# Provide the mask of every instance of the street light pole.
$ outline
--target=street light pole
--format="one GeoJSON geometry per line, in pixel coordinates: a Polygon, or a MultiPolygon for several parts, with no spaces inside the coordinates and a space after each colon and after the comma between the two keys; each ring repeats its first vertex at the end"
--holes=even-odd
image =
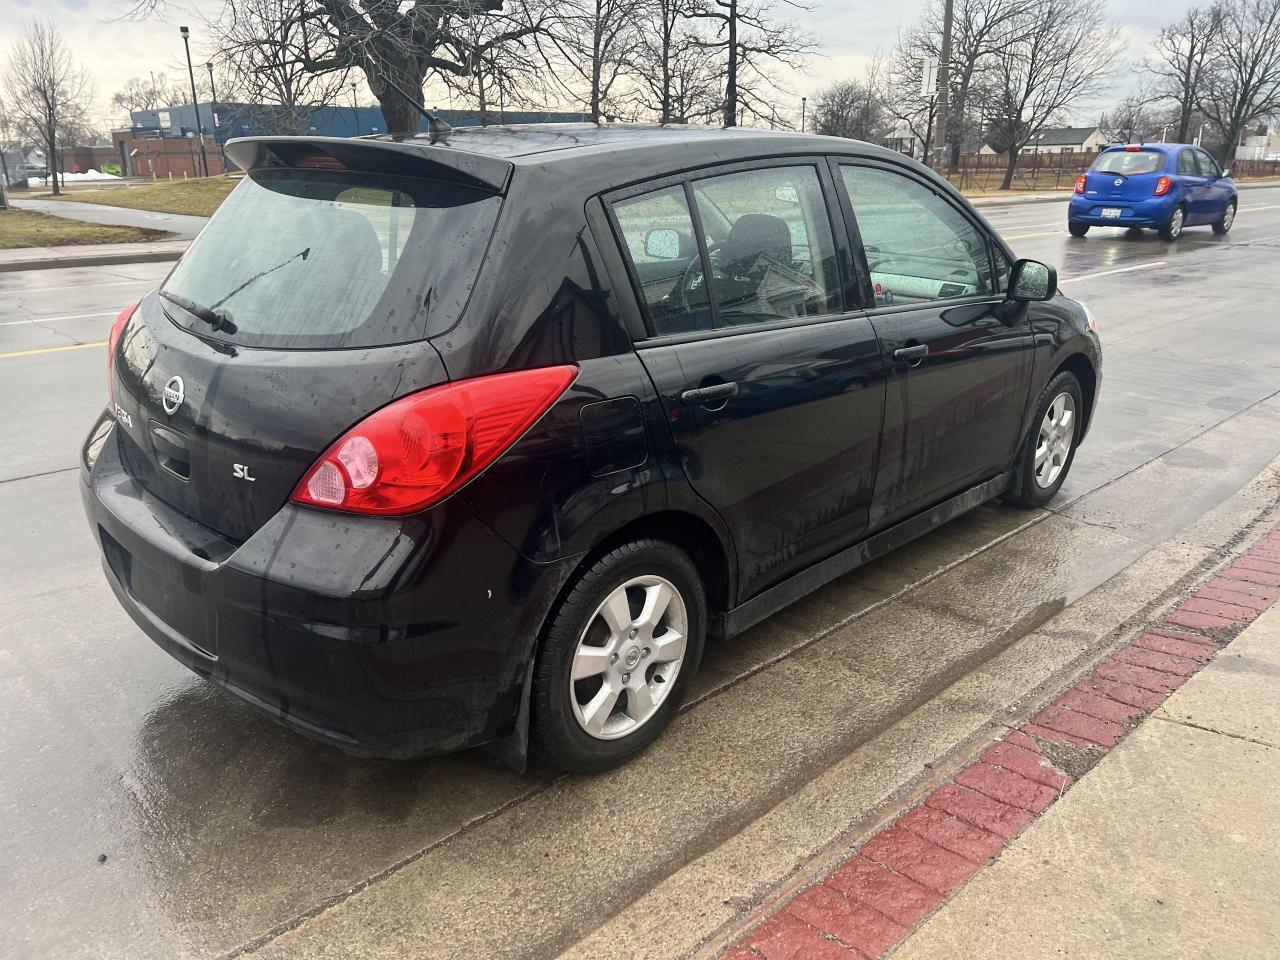
{"type": "MultiPolygon", "coordinates": [[[[936,118],[936,141],[938,145],[940,161],[946,156],[948,145],[946,141],[949,101],[949,73],[952,39],[953,9],[953,0],[945,0],[944,10],[942,43],[937,71],[936,118]]],[[[944,165],[940,162],[939,169],[944,165]]]]}
{"type": "Polygon", "coordinates": [[[805,132],[806,119],[807,97],[802,97],[802,106],[801,133],[805,132]]]}
{"type": "MultiPolygon", "coordinates": [[[[211,95],[211,120],[215,145],[219,151],[219,155],[223,156],[219,132],[218,104],[212,59],[206,63],[209,76],[211,95]]],[[[226,168],[225,157],[223,157],[223,168],[225,174],[226,168]]]]}
{"type": "Polygon", "coordinates": [[[189,45],[189,28],[181,25],[180,30],[184,43],[189,73],[189,77],[197,130],[200,142],[201,155],[204,177],[209,177],[209,170],[204,137],[194,79],[194,74],[189,45]]]}
{"type": "Polygon", "coordinates": [[[351,85],[353,112],[353,118],[355,126],[355,136],[360,137],[360,122],[358,110],[357,93],[357,83],[353,82],[351,85]]]}

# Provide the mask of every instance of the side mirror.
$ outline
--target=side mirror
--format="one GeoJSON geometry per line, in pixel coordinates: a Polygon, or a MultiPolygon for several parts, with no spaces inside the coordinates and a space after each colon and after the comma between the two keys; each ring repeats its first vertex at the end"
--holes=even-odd
{"type": "Polygon", "coordinates": [[[1013,264],[1008,285],[1008,299],[1021,302],[1044,301],[1051,299],[1057,291],[1057,274],[1054,268],[1034,260],[1022,259],[1013,264]]]}
{"type": "Polygon", "coordinates": [[[644,239],[644,249],[647,256],[659,260],[673,260],[679,258],[681,247],[679,231],[669,228],[657,228],[647,232],[644,239]]]}
{"type": "Polygon", "coordinates": [[[1221,171],[1221,178],[1224,179],[1231,177],[1231,172],[1230,168],[1227,168],[1221,171]]]}

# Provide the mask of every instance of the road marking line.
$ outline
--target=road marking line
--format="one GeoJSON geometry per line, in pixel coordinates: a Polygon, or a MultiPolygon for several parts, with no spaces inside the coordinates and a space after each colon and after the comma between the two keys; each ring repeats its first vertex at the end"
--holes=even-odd
{"type": "Polygon", "coordinates": [[[1156,261],[1145,263],[1067,278],[1060,278],[1059,282],[1081,281],[1110,275],[1158,267],[1167,265],[1167,261],[1156,261]]]}
{"type": "Polygon", "coordinates": [[[1005,240],[1015,240],[1026,239],[1059,235],[1065,231],[1060,230],[1016,235],[1004,237],[1005,240]]]}
{"type": "Polygon", "coordinates": [[[0,321],[0,327],[18,325],[55,322],[67,321],[92,318],[113,316],[114,312],[100,312],[90,314],[53,317],[6,321],[0,321]]]}
{"type": "Polygon", "coordinates": [[[35,349],[5,353],[0,353],[0,359],[4,359],[51,353],[79,350],[106,346],[106,341],[87,343],[63,346],[35,349]]]}

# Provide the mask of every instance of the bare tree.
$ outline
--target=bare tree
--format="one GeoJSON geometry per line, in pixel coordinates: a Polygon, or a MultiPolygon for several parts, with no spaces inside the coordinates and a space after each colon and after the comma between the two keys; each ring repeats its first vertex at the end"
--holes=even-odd
{"type": "MultiPolygon", "coordinates": [[[[980,125],[972,115],[975,81],[980,80],[985,61],[1004,47],[1021,39],[1031,22],[1024,16],[1029,5],[1028,0],[954,0],[951,54],[948,75],[949,108],[946,123],[946,141],[949,169],[957,169],[965,134],[980,125]]],[[[931,0],[919,25],[899,40],[912,50],[915,57],[939,60],[941,53],[943,0],[931,0]]]]}
{"type": "Polygon", "coordinates": [[[315,73],[307,68],[307,60],[334,56],[333,45],[325,34],[312,30],[309,36],[306,20],[298,19],[298,0],[236,0],[235,15],[210,22],[225,78],[220,91],[223,100],[270,107],[258,119],[286,134],[297,134],[316,108],[334,104],[347,88],[350,71],[340,67],[326,73],[315,73]]]}
{"type": "MultiPolygon", "coordinates": [[[[558,24],[547,34],[560,57],[551,68],[553,74],[564,74],[584,87],[586,112],[594,123],[621,110],[620,90],[627,85],[625,78],[634,73],[644,11],[644,0],[569,0],[561,10],[558,24]]],[[[573,96],[573,85],[562,83],[566,92],[573,96]]]]}
{"type": "Polygon", "coordinates": [[[924,72],[928,53],[921,43],[920,32],[914,30],[899,34],[897,45],[883,72],[881,99],[887,114],[910,133],[911,137],[922,145],[922,158],[927,158],[932,147],[936,113],[936,95],[925,89],[924,72]]]}
{"type": "Polygon", "coordinates": [[[1280,0],[1226,0],[1222,8],[1222,26],[1218,52],[1206,67],[1197,97],[1197,105],[1220,135],[1221,142],[1218,160],[1224,166],[1228,165],[1243,134],[1258,121],[1280,114],[1280,0]]]}
{"type": "Polygon", "coordinates": [[[1159,100],[1141,86],[1138,91],[1124,98],[1111,110],[1103,113],[1099,120],[1099,130],[1108,140],[1128,143],[1149,141],[1159,139],[1170,119],[1167,111],[1160,111],[1153,105],[1159,100]]]}
{"type": "Polygon", "coordinates": [[[482,124],[487,123],[496,102],[500,119],[508,103],[526,106],[544,104],[549,100],[552,83],[541,68],[544,62],[537,45],[538,39],[555,20],[554,11],[558,0],[526,0],[482,16],[467,17],[459,23],[457,30],[461,42],[459,53],[469,68],[465,77],[445,73],[441,78],[455,92],[476,102],[482,124]]]}
{"type": "Polygon", "coordinates": [[[1154,57],[1145,61],[1141,68],[1156,79],[1156,92],[1161,98],[1175,103],[1178,111],[1176,142],[1188,142],[1191,120],[1201,93],[1206,69],[1218,54],[1223,23],[1223,11],[1219,3],[1206,7],[1196,7],[1186,12],[1179,21],[1163,29],[1153,43],[1154,57]]]}
{"type": "MultiPolygon", "coordinates": [[[[424,105],[423,85],[431,78],[458,84],[474,74],[478,54],[482,62],[485,53],[472,47],[476,32],[468,26],[471,18],[493,16],[504,10],[504,0],[295,0],[285,6],[297,32],[286,46],[279,33],[265,40],[283,49],[309,74],[325,75],[355,69],[361,70],[383,113],[389,133],[416,133],[424,105]]],[[[490,50],[541,30],[539,22],[526,19],[499,33],[488,35],[484,41],[490,50]]],[[[226,0],[219,19],[228,31],[242,8],[241,0],[226,0]]],[[[146,12],[163,4],[163,0],[137,0],[134,12],[146,12]]],[[[527,0],[505,0],[518,6],[527,0]]]]}
{"type": "Polygon", "coordinates": [[[1116,28],[1106,23],[1104,0],[1038,0],[1028,4],[1005,28],[1012,39],[990,55],[983,69],[988,84],[982,92],[992,143],[1009,153],[1001,189],[1011,187],[1019,152],[1042,129],[1063,115],[1072,105],[1100,94],[1120,45],[1116,28]]]}
{"type": "MultiPolygon", "coordinates": [[[[772,0],[699,0],[692,17],[706,21],[714,32],[696,42],[721,53],[724,82],[723,105],[723,124],[727,127],[737,126],[740,110],[762,119],[778,123],[782,118],[774,103],[777,88],[769,73],[771,67],[778,64],[795,66],[817,47],[814,39],[792,23],[775,19],[772,0]]],[[[784,0],[787,6],[807,13],[811,8],[793,0],[784,0]]]]}
{"type": "Polygon", "coordinates": [[[186,102],[190,93],[180,84],[175,83],[171,84],[164,73],[157,73],[145,79],[134,77],[127,80],[124,86],[111,97],[111,106],[126,113],[144,110],[151,110],[186,102]]]}
{"type": "Polygon", "coordinates": [[[5,82],[13,121],[20,134],[41,143],[45,150],[54,195],[60,194],[59,159],[65,136],[83,124],[87,105],[92,95],[92,84],[86,71],[75,64],[65,42],[58,33],[54,21],[30,21],[22,37],[12,44],[5,82]]]}
{"type": "Polygon", "coordinates": [[[877,54],[863,79],[838,81],[831,84],[817,94],[813,112],[815,132],[824,135],[844,137],[878,143],[890,132],[891,124],[883,99],[882,76],[885,72],[882,58],[877,54]]]}
{"type": "Polygon", "coordinates": [[[657,115],[660,123],[686,123],[693,119],[705,120],[720,112],[719,88],[720,84],[715,55],[691,30],[687,21],[696,10],[696,0],[652,0],[641,25],[637,75],[637,101],[644,111],[657,115]]]}

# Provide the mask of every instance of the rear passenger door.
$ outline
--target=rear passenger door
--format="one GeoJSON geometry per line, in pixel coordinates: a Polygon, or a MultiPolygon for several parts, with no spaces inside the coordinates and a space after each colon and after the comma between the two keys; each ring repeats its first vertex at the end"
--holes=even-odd
{"type": "Polygon", "coordinates": [[[1208,219],[1211,206],[1209,183],[1200,170],[1194,148],[1185,148],[1179,154],[1177,160],[1177,170],[1179,179],[1185,191],[1187,209],[1185,222],[1189,224],[1202,223],[1208,219]]]}
{"type": "Polygon", "coordinates": [[[873,489],[884,399],[882,355],[871,323],[859,311],[849,243],[825,162],[819,158],[792,158],[771,163],[732,165],[621,191],[606,198],[645,316],[648,335],[635,345],[661,397],[685,475],[695,491],[718,511],[731,529],[738,556],[740,595],[743,599],[855,541],[865,531],[873,489]]]}
{"type": "Polygon", "coordinates": [[[888,375],[883,442],[870,516],[871,527],[884,526],[926,508],[972,484],[994,476],[1010,467],[1019,438],[1033,367],[1033,339],[1025,311],[1011,326],[999,314],[1008,265],[995,263],[993,243],[979,223],[927,181],[892,164],[840,161],[834,163],[849,216],[854,225],[856,252],[863,256],[872,307],[868,311],[883,348],[888,375]]]}

